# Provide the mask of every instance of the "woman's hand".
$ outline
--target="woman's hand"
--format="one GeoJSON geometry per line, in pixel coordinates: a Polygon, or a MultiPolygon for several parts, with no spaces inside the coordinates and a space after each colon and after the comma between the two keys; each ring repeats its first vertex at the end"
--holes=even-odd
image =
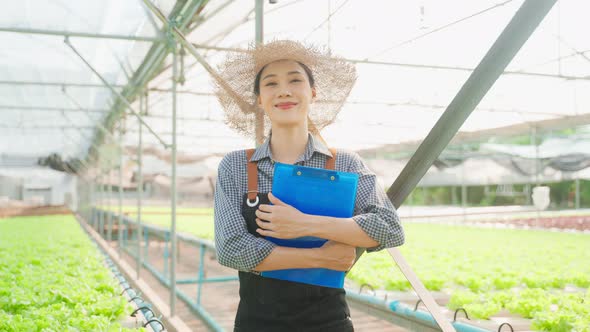
{"type": "Polygon", "coordinates": [[[269,192],[268,196],[270,201],[273,205],[261,204],[256,212],[256,222],[260,228],[256,231],[263,236],[269,236],[281,239],[290,239],[309,235],[309,225],[305,221],[307,215],[301,212],[295,208],[281,201],[269,192]]]}
{"type": "Polygon", "coordinates": [[[348,271],[353,265],[356,258],[356,248],[352,246],[332,241],[328,241],[321,247],[314,250],[318,250],[319,255],[318,263],[320,267],[340,271],[348,271]]]}

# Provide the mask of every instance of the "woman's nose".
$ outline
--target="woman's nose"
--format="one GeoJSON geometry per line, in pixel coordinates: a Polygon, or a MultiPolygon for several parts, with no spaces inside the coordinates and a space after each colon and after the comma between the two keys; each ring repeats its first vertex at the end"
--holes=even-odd
{"type": "Polygon", "coordinates": [[[292,96],[291,92],[288,89],[284,88],[282,89],[281,89],[279,93],[279,97],[288,97],[292,96]]]}

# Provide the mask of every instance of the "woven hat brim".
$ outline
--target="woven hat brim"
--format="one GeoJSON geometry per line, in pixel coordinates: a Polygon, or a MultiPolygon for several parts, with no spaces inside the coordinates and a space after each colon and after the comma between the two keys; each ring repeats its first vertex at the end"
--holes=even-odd
{"type": "MultiPolygon", "coordinates": [[[[232,128],[244,135],[250,137],[254,137],[256,129],[256,112],[263,112],[257,105],[253,86],[257,73],[268,64],[280,60],[293,60],[304,64],[311,69],[314,77],[317,96],[308,117],[313,127],[319,131],[333,122],[353,87],[356,80],[356,69],[353,64],[341,58],[331,56],[324,48],[304,45],[294,41],[286,40],[280,40],[255,47],[251,46],[249,52],[241,53],[230,53],[223,64],[219,68],[219,76],[215,81],[215,93],[224,110],[226,123],[232,128]]],[[[270,128],[270,120],[264,115],[265,128],[270,128]]]]}

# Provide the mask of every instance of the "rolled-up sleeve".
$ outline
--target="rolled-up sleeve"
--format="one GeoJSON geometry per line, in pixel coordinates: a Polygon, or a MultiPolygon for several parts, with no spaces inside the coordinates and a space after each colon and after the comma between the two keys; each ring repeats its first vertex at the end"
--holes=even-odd
{"type": "Polygon", "coordinates": [[[227,156],[221,162],[219,166],[214,201],[214,225],[215,241],[218,260],[220,264],[242,271],[250,271],[269,255],[276,245],[269,241],[262,238],[255,237],[247,231],[246,222],[241,213],[241,206],[242,194],[234,182],[230,160],[227,156]]]}
{"type": "Polygon", "coordinates": [[[355,209],[353,218],[360,227],[374,240],[380,244],[372,248],[367,248],[368,253],[402,245],[405,240],[404,232],[397,211],[378,182],[376,176],[365,164],[358,154],[353,153],[349,172],[357,173],[359,176],[359,180],[355,205],[355,209]]]}

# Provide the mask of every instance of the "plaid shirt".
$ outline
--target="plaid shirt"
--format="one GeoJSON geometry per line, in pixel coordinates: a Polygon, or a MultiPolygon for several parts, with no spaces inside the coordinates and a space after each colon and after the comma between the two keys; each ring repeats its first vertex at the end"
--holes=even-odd
{"type": "MultiPolygon", "coordinates": [[[[269,255],[276,245],[266,239],[252,235],[247,230],[246,223],[241,212],[243,196],[247,191],[247,163],[245,149],[228,153],[220,162],[215,192],[214,207],[215,241],[218,260],[221,264],[242,271],[250,271],[269,255]]],[[[335,169],[339,171],[350,172],[359,174],[359,179],[353,219],[372,239],[378,242],[379,246],[366,250],[370,252],[402,245],[404,241],[404,233],[397,212],[376,180],[376,175],[370,170],[356,153],[337,150],[335,169]]],[[[258,188],[261,193],[271,192],[274,169],[274,161],[271,154],[269,139],[257,148],[252,157],[252,161],[258,161],[258,188]]],[[[332,156],[328,148],[310,134],[305,151],[294,164],[311,167],[323,168],[327,158],[332,156]]]]}

